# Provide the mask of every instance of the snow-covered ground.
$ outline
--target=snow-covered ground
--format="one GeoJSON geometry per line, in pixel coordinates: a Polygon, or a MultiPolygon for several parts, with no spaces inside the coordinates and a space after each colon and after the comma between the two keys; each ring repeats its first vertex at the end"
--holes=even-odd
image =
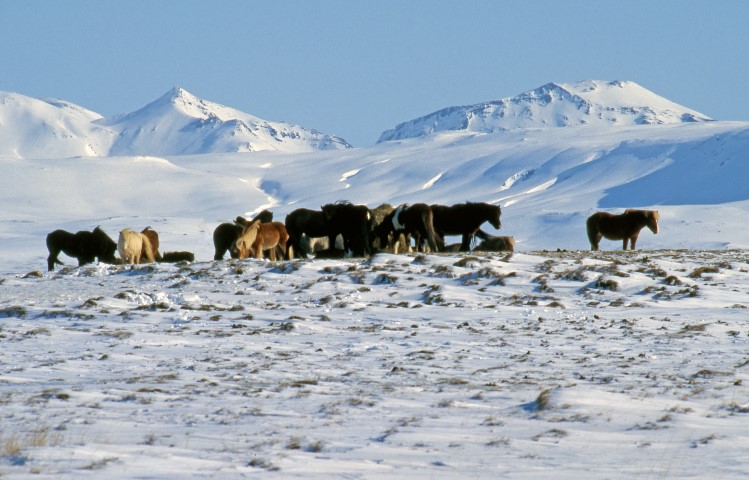
{"type": "Polygon", "coordinates": [[[749,255],[744,251],[697,251],[661,250],[632,253],[546,252],[506,255],[378,255],[370,260],[265,262],[253,260],[130,267],[95,265],[52,273],[2,276],[0,310],[2,433],[0,437],[0,474],[5,478],[212,478],[745,478],[748,471],[749,362],[746,345],[749,330],[749,255]]]}

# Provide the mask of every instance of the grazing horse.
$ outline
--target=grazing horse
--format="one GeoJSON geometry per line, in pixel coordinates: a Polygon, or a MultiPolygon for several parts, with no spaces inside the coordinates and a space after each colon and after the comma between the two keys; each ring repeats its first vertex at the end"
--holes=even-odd
{"type": "Polygon", "coordinates": [[[475,247],[474,251],[489,252],[514,252],[515,239],[511,236],[487,236],[479,245],[475,247]]]}
{"type": "Polygon", "coordinates": [[[447,235],[462,235],[460,251],[469,251],[474,237],[483,223],[488,221],[495,229],[501,229],[501,210],[499,206],[481,202],[468,202],[450,206],[438,205],[431,205],[434,218],[434,227],[436,232],[443,237],[447,235]]]}
{"type": "Polygon", "coordinates": [[[116,264],[115,252],[118,246],[98,225],[92,232],[80,231],[74,234],[60,229],[47,234],[46,243],[49,253],[47,260],[49,272],[53,270],[56,263],[63,264],[58,258],[59,253],[63,252],[67,255],[78,259],[79,266],[92,262],[96,259],[101,262],[116,264]]]}
{"type": "MultiPolygon", "coordinates": [[[[231,258],[237,258],[235,255],[236,251],[232,251],[232,247],[242,232],[243,227],[249,222],[244,217],[238,216],[233,223],[225,222],[216,227],[213,233],[213,240],[215,249],[214,260],[222,260],[224,255],[229,250],[231,258]]],[[[273,221],[273,213],[267,210],[263,210],[252,219],[259,220],[263,223],[269,223],[273,221]]]]}
{"type": "Polygon", "coordinates": [[[280,247],[280,254],[290,259],[293,255],[293,248],[289,247],[287,252],[287,246],[289,237],[285,225],[280,222],[262,223],[255,219],[244,226],[241,236],[235,241],[235,246],[239,259],[248,258],[250,255],[258,259],[263,258],[263,251],[270,250],[270,258],[275,261],[277,259],[276,250],[276,246],[280,247]]]}
{"type": "Polygon", "coordinates": [[[309,238],[322,237],[328,237],[328,245],[334,245],[336,236],[332,232],[325,214],[321,211],[317,211],[304,208],[299,208],[289,213],[285,219],[285,226],[289,236],[289,244],[294,250],[295,254],[301,258],[307,258],[307,254],[311,252],[303,248],[302,243],[303,234],[309,238]]]}
{"type": "Polygon", "coordinates": [[[149,262],[154,262],[153,248],[148,237],[143,233],[134,231],[130,228],[126,228],[120,231],[117,247],[121,259],[123,263],[132,265],[141,263],[141,259],[144,254],[149,262]]]}
{"type": "MultiPolygon", "coordinates": [[[[418,251],[424,251],[424,243],[426,243],[432,251],[444,250],[443,238],[435,231],[433,224],[433,215],[430,206],[423,203],[418,203],[410,206],[406,204],[399,206],[386,216],[377,228],[375,234],[379,239],[381,247],[390,244],[389,238],[392,233],[394,237],[405,233],[407,239],[412,235],[414,236],[415,244],[418,251]]],[[[397,254],[397,245],[393,251],[397,254]]]]}
{"type": "Polygon", "coordinates": [[[598,251],[600,241],[603,237],[609,240],[623,240],[623,250],[627,251],[627,246],[631,241],[631,250],[635,250],[636,243],[641,229],[646,226],[656,235],[659,230],[658,224],[659,212],[652,210],[644,210],[628,209],[622,214],[616,215],[605,212],[598,212],[591,215],[587,220],[586,224],[588,237],[591,245],[591,250],[598,251]]]}
{"type": "Polygon", "coordinates": [[[326,218],[329,234],[335,238],[339,234],[343,237],[344,249],[349,255],[356,257],[369,256],[372,252],[370,239],[371,221],[372,217],[368,208],[363,205],[355,205],[345,201],[340,201],[333,204],[327,204],[321,207],[322,211],[326,218]]]}
{"type": "Polygon", "coordinates": [[[194,262],[195,258],[194,253],[187,251],[166,251],[163,255],[158,261],[166,263],[175,263],[183,261],[188,262],[194,262]]]}
{"type": "MultiPolygon", "coordinates": [[[[156,261],[160,261],[162,257],[158,251],[159,247],[159,237],[157,232],[152,229],[148,226],[140,232],[144,235],[149,239],[153,257],[156,261]]],[[[147,257],[147,253],[145,251],[141,253],[147,257]]]]}

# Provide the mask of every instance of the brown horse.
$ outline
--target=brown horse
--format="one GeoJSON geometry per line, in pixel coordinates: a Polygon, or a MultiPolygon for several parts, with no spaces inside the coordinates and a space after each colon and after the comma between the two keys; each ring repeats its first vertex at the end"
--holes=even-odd
{"type": "Polygon", "coordinates": [[[287,250],[287,244],[289,237],[285,225],[280,222],[262,223],[257,220],[245,224],[242,233],[236,241],[235,246],[239,259],[247,258],[251,256],[258,259],[263,258],[263,251],[268,250],[271,260],[277,260],[276,247],[280,247],[280,254],[290,259],[293,255],[293,250],[290,246],[287,250]]]}
{"type": "Polygon", "coordinates": [[[631,250],[635,250],[636,243],[641,229],[646,226],[656,235],[659,230],[658,224],[659,212],[652,210],[644,210],[628,209],[622,214],[616,215],[605,212],[596,212],[588,218],[586,223],[588,236],[591,246],[591,250],[598,250],[601,239],[605,238],[609,240],[623,240],[623,250],[627,250],[628,243],[631,243],[631,250]]]}
{"type": "Polygon", "coordinates": [[[474,248],[474,251],[493,252],[514,252],[515,241],[512,236],[490,236],[484,239],[479,245],[474,248]]]}
{"type": "MultiPolygon", "coordinates": [[[[151,253],[152,257],[157,261],[161,261],[162,257],[158,250],[159,248],[159,238],[158,233],[149,226],[139,232],[144,235],[149,239],[152,252],[151,253]]],[[[141,257],[145,256],[148,258],[147,252],[143,251],[141,257]]]]}
{"type": "MultiPolygon", "coordinates": [[[[236,251],[232,247],[241,234],[244,226],[248,223],[248,220],[241,216],[237,216],[233,223],[225,222],[216,227],[213,233],[213,240],[215,248],[214,260],[222,260],[224,255],[228,250],[232,258],[236,258],[236,251]]],[[[270,223],[273,219],[273,213],[267,210],[263,210],[252,219],[259,220],[263,223],[270,223]]]]}

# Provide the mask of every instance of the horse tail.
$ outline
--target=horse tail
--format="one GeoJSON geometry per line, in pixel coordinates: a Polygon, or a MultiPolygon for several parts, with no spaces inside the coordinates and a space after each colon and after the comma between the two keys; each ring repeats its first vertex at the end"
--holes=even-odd
{"type": "Polygon", "coordinates": [[[141,239],[142,243],[142,249],[145,253],[146,257],[149,262],[155,262],[155,258],[152,244],[148,236],[144,234],[140,234],[141,239]]]}
{"type": "Polygon", "coordinates": [[[597,250],[600,239],[598,238],[599,232],[598,225],[599,217],[596,213],[587,218],[586,225],[587,234],[592,250],[597,250]]]}
{"type": "Polygon", "coordinates": [[[433,223],[433,213],[429,207],[422,212],[422,220],[425,230],[429,246],[436,252],[444,249],[444,242],[440,235],[435,231],[433,223]]]}

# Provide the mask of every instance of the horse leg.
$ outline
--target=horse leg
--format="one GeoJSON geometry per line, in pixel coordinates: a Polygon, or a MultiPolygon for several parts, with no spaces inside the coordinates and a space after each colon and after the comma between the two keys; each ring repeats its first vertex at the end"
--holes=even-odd
{"type": "Polygon", "coordinates": [[[50,253],[47,259],[48,268],[48,272],[49,271],[55,270],[54,269],[55,262],[56,263],[62,264],[62,262],[57,258],[60,252],[61,251],[56,249],[52,248],[54,249],[50,249],[50,253]]]}
{"type": "Polygon", "coordinates": [[[591,245],[591,250],[594,251],[598,251],[599,249],[599,245],[602,238],[602,234],[598,233],[596,234],[591,234],[590,233],[589,238],[591,245]]]}
{"type": "Polygon", "coordinates": [[[276,249],[276,245],[275,245],[269,249],[269,256],[272,261],[276,261],[277,259],[276,249]]]}
{"type": "Polygon", "coordinates": [[[462,240],[460,248],[460,251],[467,252],[465,251],[470,251],[470,247],[471,239],[472,235],[468,234],[463,234],[462,236],[462,240]]]}
{"type": "Polygon", "coordinates": [[[635,246],[638,238],[638,234],[634,234],[630,239],[630,247],[633,252],[636,248],[635,246]]]}

